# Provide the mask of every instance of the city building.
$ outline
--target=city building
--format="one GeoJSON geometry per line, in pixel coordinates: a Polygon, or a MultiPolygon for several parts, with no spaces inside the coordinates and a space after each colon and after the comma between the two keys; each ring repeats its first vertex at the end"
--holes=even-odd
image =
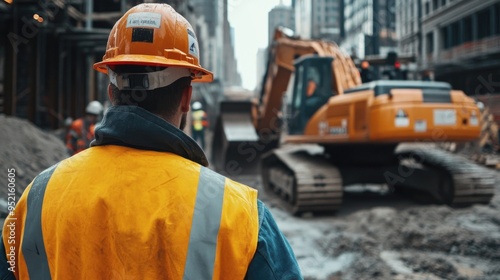
{"type": "Polygon", "coordinates": [[[398,50],[397,52],[400,57],[404,55],[408,57],[414,57],[414,62],[408,63],[402,67],[407,71],[407,79],[418,80],[422,79],[424,75],[430,75],[430,72],[422,68],[422,46],[422,34],[421,30],[422,20],[421,22],[422,14],[422,6],[421,4],[422,0],[396,0],[396,12],[395,16],[396,22],[396,30],[398,45],[398,50]]]}
{"type": "Polygon", "coordinates": [[[454,88],[459,89],[488,106],[498,124],[500,124],[500,0],[422,0],[422,39],[423,67],[430,69],[434,72],[434,76],[436,80],[449,82],[454,88]]]}
{"type": "Polygon", "coordinates": [[[344,11],[343,19],[344,25],[342,30],[343,36],[340,46],[355,58],[363,58],[368,55],[385,55],[392,51],[397,51],[397,47],[395,23],[395,0],[344,0],[344,11]]]}
{"type": "Polygon", "coordinates": [[[313,14],[312,7],[312,0],[297,0],[294,7],[295,19],[295,30],[296,34],[303,38],[307,39],[312,38],[312,23],[313,19],[312,14],[313,14]]]}
{"type": "Polygon", "coordinates": [[[421,19],[422,15],[421,6],[421,0],[396,0],[396,31],[398,42],[398,49],[399,53],[414,54],[418,57],[420,57],[421,51],[421,19]]]}
{"type": "Polygon", "coordinates": [[[275,28],[279,26],[282,26],[290,29],[295,30],[295,16],[292,7],[283,5],[281,2],[280,4],[272,9],[268,14],[268,35],[269,41],[268,39],[269,44],[272,42],[275,28]]]}
{"type": "Polygon", "coordinates": [[[257,52],[256,74],[256,87],[255,92],[260,92],[263,83],[263,79],[266,72],[267,64],[267,59],[268,53],[267,48],[259,48],[257,52]]]}
{"type": "Polygon", "coordinates": [[[341,38],[342,21],[341,20],[343,3],[342,0],[297,0],[295,3],[295,26],[296,32],[300,37],[310,39],[321,39],[339,42],[341,38]]]}
{"type": "Polygon", "coordinates": [[[494,91],[499,92],[500,88],[495,88],[487,81],[489,76],[494,75],[498,79],[500,75],[500,0],[422,0],[422,7],[423,12],[422,21],[422,54],[423,66],[433,70],[437,80],[449,81],[454,86],[464,90],[471,95],[494,91]]]}

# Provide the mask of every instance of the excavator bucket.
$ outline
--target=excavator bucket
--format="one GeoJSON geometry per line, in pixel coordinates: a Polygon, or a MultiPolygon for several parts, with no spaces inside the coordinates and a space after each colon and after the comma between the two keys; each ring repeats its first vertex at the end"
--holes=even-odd
{"type": "Polygon", "coordinates": [[[252,120],[252,105],[251,101],[222,101],[220,104],[220,113],[217,119],[213,137],[211,161],[217,171],[228,176],[258,174],[259,160],[260,152],[259,138],[252,120]]]}

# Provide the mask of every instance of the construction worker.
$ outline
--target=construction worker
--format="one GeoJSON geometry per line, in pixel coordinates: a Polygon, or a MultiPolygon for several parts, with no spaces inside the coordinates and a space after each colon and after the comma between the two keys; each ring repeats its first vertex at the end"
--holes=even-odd
{"type": "Polygon", "coordinates": [[[188,21],[167,4],[148,3],[134,6],[123,15],[112,28],[103,60],[94,65],[95,69],[109,76],[108,94],[112,104],[106,111],[95,132],[96,137],[89,148],[45,170],[30,184],[5,222],[0,253],[0,275],[13,271],[16,279],[188,279],[302,279],[301,273],[290,245],[278,228],[270,212],[258,198],[256,190],[226,178],[208,168],[207,158],[199,146],[182,131],[189,110],[192,90],[191,82],[211,82],[214,75],[200,65],[197,37],[188,21]]]}
{"type": "Polygon", "coordinates": [[[361,64],[360,76],[362,81],[362,83],[367,83],[372,81],[373,79],[373,75],[371,70],[370,69],[370,65],[368,61],[364,60],[363,60],[361,64]]]}
{"type": "Polygon", "coordinates": [[[320,74],[319,70],[315,67],[311,67],[307,69],[307,86],[306,90],[305,111],[306,117],[309,119],[321,106],[325,104],[326,101],[325,96],[320,93],[320,74]]]}
{"type": "Polygon", "coordinates": [[[199,101],[195,101],[192,105],[192,135],[193,139],[199,143],[202,149],[205,149],[205,130],[208,126],[208,121],[206,112],[202,109],[202,105],[199,101]]]}
{"type": "Polygon", "coordinates": [[[92,101],[88,103],[85,111],[86,113],[84,117],[76,119],[72,122],[66,135],[66,146],[69,154],[73,155],[82,151],[88,148],[91,142],[94,138],[94,132],[96,123],[99,117],[103,111],[103,105],[98,101],[92,101]]]}

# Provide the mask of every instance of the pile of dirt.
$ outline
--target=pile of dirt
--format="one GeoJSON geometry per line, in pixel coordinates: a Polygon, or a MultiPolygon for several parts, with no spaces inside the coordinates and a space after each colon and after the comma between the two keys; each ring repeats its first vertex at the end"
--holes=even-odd
{"type": "Polygon", "coordinates": [[[10,169],[15,176],[16,203],[18,201],[22,193],[27,186],[40,172],[68,156],[64,143],[58,138],[52,134],[41,130],[26,120],[0,115],[0,126],[3,130],[0,134],[0,169],[2,173],[0,177],[3,183],[0,189],[0,216],[5,216],[7,212],[8,178],[10,169]]]}

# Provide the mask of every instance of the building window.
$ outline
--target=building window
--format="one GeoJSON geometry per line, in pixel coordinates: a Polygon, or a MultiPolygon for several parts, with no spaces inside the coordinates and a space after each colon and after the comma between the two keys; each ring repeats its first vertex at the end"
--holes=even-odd
{"type": "Polygon", "coordinates": [[[463,19],[464,31],[463,29],[464,43],[469,42],[473,40],[473,34],[472,21],[472,17],[470,16],[463,19]]]}
{"type": "Polygon", "coordinates": [[[477,17],[478,23],[477,28],[478,26],[478,39],[486,38],[487,37],[491,35],[491,27],[490,20],[491,22],[490,15],[490,11],[489,9],[485,9],[479,12],[477,17]]]}
{"type": "Polygon", "coordinates": [[[451,25],[451,47],[457,46],[461,44],[462,44],[461,35],[462,35],[462,31],[460,26],[460,22],[456,22],[451,25]]]}
{"type": "Polygon", "coordinates": [[[430,12],[430,2],[426,2],[425,5],[425,13],[427,16],[430,12]]]}
{"type": "Polygon", "coordinates": [[[434,39],[433,32],[429,32],[428,34],[427,32],[426,39],[427,44],[426,49],[426,53],[429,54],[433,53],[434,49],[434,39]]]}
{"type": "Polygon", "coordinates": [[[446,0],[441,0],[441,6],[445,6],[446,4],[446,0]]]}
{"type": "Polygon", "coordinates": [[[448,26],[441,28],[442,39],[443,43],[443,49],[449,49],[451,45],[451,43],[449,39],[449,26],[448,26]]]}
{"type": "Polygon", "coordinates": [[[497,35],[500,34],[500,18],[499,20],[500,14],[500,3],[498,4],[496,4],[495,7],[496,12],[495,16],[496,24],[497,28],[496,26],[496,33],[497,35]]]}
{"type": "Polygon", "coordinates": [[[437,0],[433,0],[433,10],[437,10],[439,7],[439,1],[437,0]]]}

